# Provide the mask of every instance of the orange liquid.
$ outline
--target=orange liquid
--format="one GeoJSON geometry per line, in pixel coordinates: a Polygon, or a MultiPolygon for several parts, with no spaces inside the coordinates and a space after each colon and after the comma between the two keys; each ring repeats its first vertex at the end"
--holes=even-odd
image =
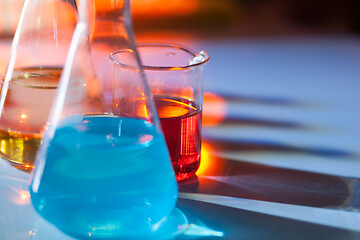
{"type": "Polygon", "coordinates": [[[18,168],[25,171],[29,171],[33,168],[36,155],[41,141],[42,135],[55,95],[61,72],[61,68],[41,68],[36,67],[32,68],[25,68],[15,70],[8,89],[3,109],[4,110],[0,117],[0,154],[13,165],[18,168]]]}

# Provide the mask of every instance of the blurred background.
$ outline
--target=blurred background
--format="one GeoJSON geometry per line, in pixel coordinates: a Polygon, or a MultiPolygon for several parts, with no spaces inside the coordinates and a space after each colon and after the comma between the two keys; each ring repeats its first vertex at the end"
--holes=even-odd
{"type": "MultiPolygon", "coordinates": [[[[360,33],[360,22],[359,17],[360,1],[356,0],[294,0],[290,1],[284,0],[193,0],[189,1],[183,0],[132,0],[132,7],[135,31],[139,34],[181,33],[197,37],[243,37],[278,36],[301,34],[329,34],[360,33]]],[[[0,37],[11,37],[15,30],[24,0],[0,0],[0,37]]]]}
{"type": "MultiPolygon", "coordinates": [[[[300,36],[327,36],[360,35],[360,0],[294,0],[290,1],[284,0],[193,0],[189,1],[183,0],[131,0],[134,28],[138,42],[156,41],[165,42],[182,43],[198,50],[197,40],[246,39],[257,39],[300,36]]],[[[0,39],[12,39],[20,15],[24,0],[0,0],[0,39]]],[[[0,59],[4,59],[8,54],[5,48],[1,48],[0,59]]]]}
{"type": "Polygon", "coordinates": [[[183,31],[191,35],[211,37],[249,37],[280,36],[298,34],[328,34],[359,33],[360,29],[360,20],[359,15],[360,5],[360,1],[356,0],[294,0],[290,1],[284,0],[193,0],[189,1],[179,0],[133,0],[133,10],[135,29],[137,33],[142,33],[154,31],[183,31]]]}
{"type": "MultiPolygon", "coordinates": [[[[183,0],[131,0],[134,29],[138,43],[151,41],[179,43],[199,51],[203,41],[219,41],[230,39],[246,40],[251,39],[268,39],[289,37],[326,36],[342,36],[346,35],[356,36],[360,34],[360,0],[294,0],[290,1],[284,0],[193,0],[189,1],[183,0]]],[[[11,40],[17,26],[24,0],[0,0],[0,39],[11,40]]],[[[0,46],[0,73],[2,72],[4,59],[7,60],[9,47],[0,46]]]]}

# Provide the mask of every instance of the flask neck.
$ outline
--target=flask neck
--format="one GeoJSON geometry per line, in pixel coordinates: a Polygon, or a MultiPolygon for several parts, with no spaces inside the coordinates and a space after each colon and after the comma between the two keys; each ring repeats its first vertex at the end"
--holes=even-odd
{"type": "Polygon", "coordinates": [[[90,39],[92,43],[105,42],[112,45],[111,42],[123,45],[126,46],[125,42],[121,43],[123,40],[128,41],[130,36],[128,35],[132,33],[131,18],[129,4],[129,0],[92,0],[91,14],[90,29],[90,39]]]}

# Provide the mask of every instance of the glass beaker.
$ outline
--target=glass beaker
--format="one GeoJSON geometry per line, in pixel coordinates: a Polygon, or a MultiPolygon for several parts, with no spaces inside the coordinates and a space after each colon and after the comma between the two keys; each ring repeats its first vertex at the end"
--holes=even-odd
{"type": "MultiPolygon", "coordinates": [[[[76,28],[57,94],[50,116],[48,129],[45,133],[37,158],[30,191],[33,206],[40,215],[66,233],[79,238],[109,238],[140,239],[151,238],[163,221],[174,209],[177,198],[177,185],[164,138],[159,127],[156,111],[153,105],[150,91],[144,78],[131,34],[130,16],[116,23],[122,25],[126,21],[125,29],[130,36],[123,40],[123,44],[133,48],[127,58],[136,66],[128,76],[131,80],[131,85],[124,93],[114,87],[110,93],[108,88],[113,78],[101,79],[107,75],[98,74],[91,57],[92,49],[89,45],[89,19],[95,20],[99,11],[91,0],[81,0],[79,20],[76,28]],[[120,106],[112,100],[115,95],[120,96],[130,113],[119,111],[120,106]]],[[[128,1],[106,1],[113,10],[129,12],[128,1]],[[125,4],[121,9],[117,4],[125,4]]],[[[115,78],[114,86],[126,85],[128,79],[115,78]]],[[[116,35],[119,28],[110,28],[107,36],[116,35]]],[[[102,49],[111,49],[111,45],[106,45],[106,41],[102,49]]]]}
{"type": "Polygon", "coordinates": [[[0,154],[17,168],[27,171],[32,170],[34,161],[55,94],[66,56],[77,21],[77,12],[75,0],[25,0],[22,12],[12,45],[11,54],[1,85],[0,108],[1,112],[0,119],[0,154]]]}
{"type": "MultiPolygon", "coordinates": [[[[172,44],[160,44],[150,43],[137,45],[137,49],[141,58],[145,74],[153,94],[161,124],[169,151],[171,159],[176,175],[178,181],[184,180],[195,174],[200,165],[201,147],[202,106],[203,100],[203,66],[209,59],[209,55],[203,51],[198,54],[196,54],[184,47],[172,44]]],[[[131,80],[126,75],[132,71],[132,63],[127,61],[126,56],[132,51],[129,49],[115,51],[111,54],[111,58],[114,63],[114,68],[120,77],[131,80]]],[[[124,87],[118,86],[114,87],[119,90],[124,89],[124,87]]],[[[126,87],[130,86],[131,82],[129,82],[126,87]]]]}

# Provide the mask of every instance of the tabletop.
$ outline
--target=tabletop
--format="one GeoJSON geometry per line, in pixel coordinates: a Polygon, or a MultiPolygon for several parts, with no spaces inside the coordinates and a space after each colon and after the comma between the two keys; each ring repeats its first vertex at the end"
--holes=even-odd
{"type": "MultiPolygon", "coordinates": [[[[360,114],[357,108],[360,101],[360,38],[353,36],[324,36],[320,37],[299,37],[258,39],[194,40],[184,39],[183,43],[197,50],[206,50],[212,58],[205,68],[205,79],[202,162],[196,176],[179,183],[179,197],[176,212],[187,218],[172,230],[174,239],[360,239],[360,114]]],[[[37,214],[31,205],[29,191],[29,175],[10,166],[6,161],[0,160],[0,239],[71,239],[37,214]]],[[[3,40],[0,45],[0,72],[4,68],[10,42],[3,40]]]]}

